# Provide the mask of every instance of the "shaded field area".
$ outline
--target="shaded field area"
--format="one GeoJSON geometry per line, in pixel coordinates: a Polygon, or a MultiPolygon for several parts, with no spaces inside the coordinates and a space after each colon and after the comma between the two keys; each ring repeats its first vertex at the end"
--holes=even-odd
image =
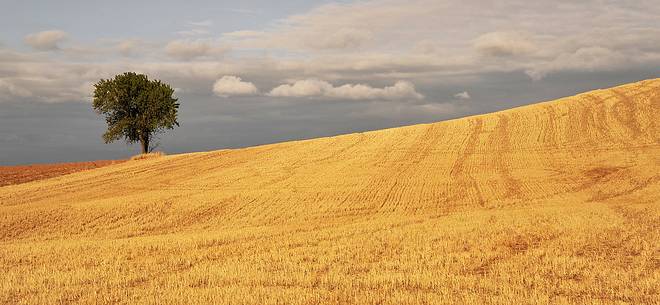
{"type": "Polygon", "coordinates": [[[443,122],[239,149],[164,156],[127,162],[30,183],[0,187],[0,303],[17,304],[197,304],[655,304],[660,293],[660,127],[660,80],[650,80],[508,110],[443,122]]]}
{"type": "Polygon", "coordinates": [[[92,169],[123,162],[123,160],[97,160],[99,161],[79,162],[67,163],[45,164],[22,165],[14,166],[0,166],[0,186],[10,185],[24,183],[32,181],[50,178],[68,174],[80,171],[92,169]]]}

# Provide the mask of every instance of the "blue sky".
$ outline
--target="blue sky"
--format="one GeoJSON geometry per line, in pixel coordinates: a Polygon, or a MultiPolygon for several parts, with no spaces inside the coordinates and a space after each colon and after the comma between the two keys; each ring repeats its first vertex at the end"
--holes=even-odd
{"type": "Polygon", "coordinates": [[[660,8],[655,1],[535,1],[503,0],[498,2],[434,0],[288,1],[4,1],[0,13],[0,164],[71,161],[128,157],[139,150],[121,143],[102,144],[104,121],[91,110],[92,83],[126,71],[135,71],[172,84],[181,102],[181,127],[161,137],[161,149],[173,153],[237,147],[435,121],[493,111],[659,76],[660,66],[660,8]]]}

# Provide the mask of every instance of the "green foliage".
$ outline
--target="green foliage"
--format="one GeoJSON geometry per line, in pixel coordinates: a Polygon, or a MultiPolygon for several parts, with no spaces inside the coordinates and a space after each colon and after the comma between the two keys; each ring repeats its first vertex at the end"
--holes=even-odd
{"type": "Polygon", "coordinates": [[[177,118],[179,104],[173,96],[174,92],[171,86],[158,80],[149,80],[146,75],[127,72],[116,76],[112,79],[102,79],[95,85],[93,107],[96,112],[104,116],[109,128],[103,135],[104,142],[109,143],[124,138],[128,144],[140,142],[142,146],[142,153],[150,152],[150,142],[154,135],[179,125],[177,118]]]}

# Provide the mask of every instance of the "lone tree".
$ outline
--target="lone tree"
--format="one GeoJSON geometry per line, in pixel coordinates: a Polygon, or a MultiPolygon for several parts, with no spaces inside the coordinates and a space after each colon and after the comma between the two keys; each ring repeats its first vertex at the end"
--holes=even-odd
{"type": "Polygon", "coordinates": [[[178,126],[177,117],[179,105],[177,98],[173,97],[174,91],[171,86],[158,80],[149,80],[146,75],[127,72],[116,76],[112,79],[102,79],[94,85],[93,109],[99,114],[104,115],[109,129],[102,135],[106,144],[124,138],[128,144],[140,142],[143,154],[148,153],[154,148],[150,146],[155,135],[178,126]]]}

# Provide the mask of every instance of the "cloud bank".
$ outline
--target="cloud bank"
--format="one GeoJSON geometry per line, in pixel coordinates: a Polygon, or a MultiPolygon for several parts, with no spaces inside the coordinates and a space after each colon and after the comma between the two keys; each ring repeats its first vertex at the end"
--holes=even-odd
{"type": "Polygon", "coordinates": [[[425,97],[418,93],[412,83],[405,81],[398,81],[392,86],[381,88],[374,88],[370,86],[362,84],[347,84],[336,87],[330,83],[325,81],[314,79],[296,81],[290,84],[283,84],[271,90],[269,95],[275,97],[322,97],[339,99],[358,100],[372,100],[379,99],[386,100],[409,99],[422,99],[425,97]]]}
{"type": "MultiPolygon", "coordinates": [[[[240,75],[257,88],[275,88],[266,92],[272,97],[317,97],[356,100],[422,100],[421,95],[412,83],[424,89],[425,101],[450,99],[454,93],[472,85],[468,82],[500,75],[517,75],[529,81],[542,81],[548,76],[571,73],[627,72],[637,69],[660,68],[660,26],[657,22],[660,8],[651,1],[641,0],[634,3],[587,1],[560,3],[502,1],[487,3],[474,0],[456,1],[412,0],[373,0],[351,3],[337,3],[322,5],[302,13],[271,22],[261,28],[241,28],[225,33],[214,33],[209,29],[221,27],[212,20],[181,22],[180,31],[160,40],[143,37],[119,37],[82,44],[74,33],[52,30],[29,34],[23,41],[35,50],[59,52],[35,52],[14,50],[6,44],[0,48],[0,75],[9,99],[25,97],[26,89],[35,100],[48,102],[86,100],[78,91],[84,84],[128,70],[147,73],[154,77],[178,82],[177,86],[186,88],[188,93],[207,95],[218,94],[211,89],[221,75],[240,75]],[[428,89],[439,86],[455,86],[437,94],[428,89]]],[[[220,95],[237,95],[229,91],[220,95]]]]}

